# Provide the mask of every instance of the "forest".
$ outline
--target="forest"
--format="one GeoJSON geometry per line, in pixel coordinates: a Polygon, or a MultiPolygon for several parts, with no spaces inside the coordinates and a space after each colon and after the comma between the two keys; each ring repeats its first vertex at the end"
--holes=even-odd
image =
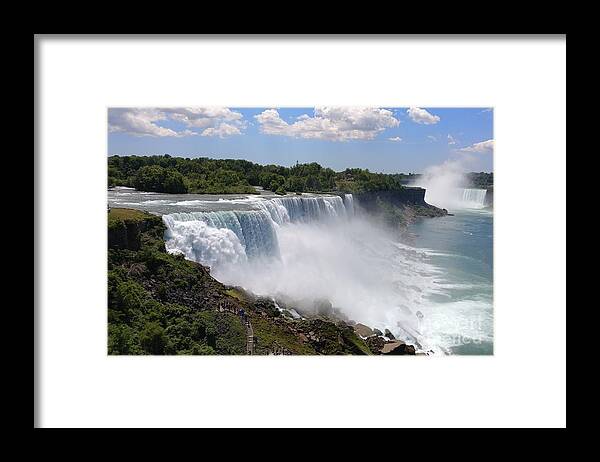
{"type": "Polygon", "coordinates": [[[241,194],[256,194],[256,185],[281,195],[290,192],[332,192],[336,191],[353,193],[369,191],[394,190],[402,189],[403,178],[408,176],[401,174],[372,173],[368,169],[350,168],[338,172],[315,163],[299,164],[289,167],[274,165],[262,165],[239,159],[184,158],[167,155],[157,156],[113,156],[108,157],[108,187],[121,186],[132,187],[142,191],[182,194],[187,193],[222,194],[234,193],[241,194]]]}

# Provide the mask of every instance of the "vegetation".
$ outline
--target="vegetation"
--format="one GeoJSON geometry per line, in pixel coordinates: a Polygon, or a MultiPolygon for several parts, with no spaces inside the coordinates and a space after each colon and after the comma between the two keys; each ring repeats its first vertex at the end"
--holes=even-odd
{"type": "Polygon", "coordinates": [[[297,336],[291,335],[288,326],[285,321],[281,320],[278,322],[266,317],[258,316],[252,316],[251,320],[254,332],[258,339],[256,347],[258,354],[265,353],[271,350],[276,349],[284,349],[295,354],[308,355],[314,355],[318,352],[308,344],[304,344],[297,336]]]}
{"type": "Polygon", "coordinates": [[[488,189],[493,187],[493,173],[479,172],[472,172],[467,174],[470,187],[477,189],[488,189]]]}
{"type": "Polygon", "coordinates": [[[123,226],[126,222],[131,223],[139,223],[145,221],[149,217],[143,212],[138,210],[130,209],[119,208],[115,209],[112,209],[108,215],[108,225],[109,229],[123,226]]]}
{"type": "Polygon", "coordinates": [[[143,212],[125,209],[111,209],[108,214],[109,232],[108,267],[108,354],[243,354],[245,350],[244,328],[239,318],[234,314],[215,310],[221,299],[222,286],[209,275],[206,269],[179,256],[170,255],[165,252],[162,236],[165,228],[160,218],[143,212]],[[138,243],[131,245],[135,240],[128,236],[123,242],[118,238],[123,229],[138,236],[138,243]],[[201,296],[208,293],[214,297],[201,296]]]}
{"type": "Polygon", "coordinates": [[[181,158],[168,156],[115,156],[108,157],[108,186],[130,186],[142,191],[172,193],[197,193],[218,194],[233,193],[248,194],[257,193],[255,185],[282,195],[288,192],[361,192],[379,190],[400,190],[404,181],[411,177],[401,174],[391,174],[373,173],[366,169],[349,169],[339,172],[323,167],[317,163],[299,164],[289,167],[274,165],[261,165],[238,159],[181,158]]]}

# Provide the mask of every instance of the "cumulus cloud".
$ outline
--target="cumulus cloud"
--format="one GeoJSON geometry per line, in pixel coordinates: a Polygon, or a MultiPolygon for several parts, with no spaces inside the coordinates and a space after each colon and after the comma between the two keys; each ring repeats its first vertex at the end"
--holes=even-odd
{"type": "Polygon", "coordinates": [[[225,123],[221,123],[217,128],[212,127],[206,128],[201,134],[201,136],[217,136],[220,138],[225,138],[229,136],[242,134],[238,127],[225,123]]]}
{"type": "Polygon", "coordinates": [[[379,108],[357,107],[315,107],[313,117],[306,114],[297,117],[295,122],[289,123],[282,119],[276,109],[268,109],[253,117],[260,123],[260,132],[269,135],[278,135],[298,138],[328,140],[332,141],[369,140],[373,139],[381,132],[387,128],[397,127],[400,123],[391,111],[379,108]]]}
{"type": "Polygon", "coordinates": [[[472,144],[472,145],[458,149],[459,152],[484,153],[489,153],[493,152],[494,144],[494,139],[488,140],[472,144]]]}
{"type": "Polygon", "coordinates": [[[154,136],[158,137],[169,136],[177,136],[177,132],[168,128],[162,127],[156,123],[168,119],[165,113],[157,109],[147,108],[149,109],[136,109],[112,108],[108,110],[108,126],[109,132],[121,132],[139,136],[154,136]]]}
{"type": "Polygon", "coordinates": [[[416,107],[410,107],[407,111],[408,116],[416,123],[428,125],[437,123],[441,120],[439,116],[433,115],[424,109],[416,107]]]}
{"type": "Polygon", "coordinates": [[[402,138],[398,137],[391,137],[387,139],[390,141],[398,142],[402,141],[402,138]]]}
{"type": "Polygon", "coordinates": [[[137,136],[164,137],[178,137],[199,135],[206,136],[218,136],[222,138],[233,135],[240,135],[246,124],[241,113],[222,107],[189,107],[185,108],[109,108],[108,113],[108,126],[109,132],[119,132],[137,136]],[[167,121],[174,121],[184,125],[188,128],[178,130],[162,126],[167,121]],[[201,132],[197,130],[205,129],[201,132]]]}

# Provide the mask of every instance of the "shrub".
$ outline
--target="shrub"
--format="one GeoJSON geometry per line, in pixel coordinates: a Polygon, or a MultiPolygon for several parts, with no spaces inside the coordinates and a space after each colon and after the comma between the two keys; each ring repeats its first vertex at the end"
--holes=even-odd
{"type": "Polygon", "coordinates": [[[161,325],[156,322],[147,322],[139,335],[140,339],[140,343],[144,351],[149,354],[156,355],[160,355],[165,353],[165,349],[167,345],[167,338],[161,325]]]}

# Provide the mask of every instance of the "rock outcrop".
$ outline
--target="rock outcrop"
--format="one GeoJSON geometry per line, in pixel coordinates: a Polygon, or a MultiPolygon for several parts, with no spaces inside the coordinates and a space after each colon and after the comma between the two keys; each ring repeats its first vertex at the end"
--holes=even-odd
{"type": "Polygon", "coordinates": [[[384,346],[381,350],[381,354],[388,355],[415,355],[415,347],[411,345],[407,345],[405,342],[398,340],[394,340],[389,342],[386,342],[384,346]]]}
{"type": "Polygon", "coordinates": [[[353,326],[355,332],[363,338],[366,338],[375,335],[373,330],[369,327],[363,324],[359,323],[353,326]]]}
{"type": "Polygon", "coordinates": [[[109,211],[108,220],[108,244],[109,248],[134,250],[139,250],[141,246],[141,239],[142,233],[153,231],[153,235],[162,237],[165,228],[163,223],[161,217],[137,210],[129,209],[113,209],[109,211]]]}
{"type": "Polygon", "coordinates": [[[425,189],[416,187],[405,187],[400,190],[392,190],[361,192],[353,194],[356,206],[368,213],[382,219],[388,224],[394,227],[405,227],[420,217],[426,217],[430,218],[444,216],[448,214],[448,210],[439,208],[425,202],[425,189]]]}

